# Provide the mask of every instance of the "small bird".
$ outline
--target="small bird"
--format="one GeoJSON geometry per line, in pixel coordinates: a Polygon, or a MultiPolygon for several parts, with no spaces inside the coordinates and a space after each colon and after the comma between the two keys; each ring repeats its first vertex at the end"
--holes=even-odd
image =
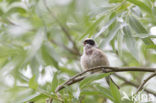
{"type": "MultiPolygon", "coordinates": [[[[94,40],[90,38],[86,38],[88,39],[85,39],[83,43],[84,45],[83,51],[83,55],[81,57],[80,61],[82,68],[87,69],[85,70],[100,66],[109,66],[109,62],[106,56],[103,51],[98,48],[97,47],[94,40]]],[[[106,78],[107,83],[109,84],[109,79],[118,87],[111,78],[109,75],[108,78],[106,78]]],[[[94,72],[96,72],[95,70],[94,72]]]]}

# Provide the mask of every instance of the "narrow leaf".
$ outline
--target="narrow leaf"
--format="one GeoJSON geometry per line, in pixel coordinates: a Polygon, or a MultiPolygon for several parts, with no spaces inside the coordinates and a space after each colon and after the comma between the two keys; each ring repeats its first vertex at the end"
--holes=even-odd
{"type": "Polygon", "coordinates": [[[23,100],[19,101],[16,102],[19,103],[23,103],[31,101],[37,101],[44,98],[45,98],[49,97],[43,94],[37,93],[34,94],[30,95],[29,96],[24,98],[23,100]]]}
{"type": "Polygon", "coordinates": [[[129,27],[127,26],[126,25],[123,29],[123,30],[125,34],[125,40],[127,47],[132,55],[133,55],[136,60],[138,60],[138,51],[136,42],[135,38],[132,37],[132,34],[129,27]]]}
{"type": "Polygon", "coordinates": [[[37,89],[38,88],[38,84],[35,78],[37,76],[34,75],[29,81],[29,87],[33,89],[37,89]]]}
{"type": "Polygon", "coordinates": [[[89,35],[90,37],[93,33],[93,31],[95,31],[96,26],[103,20],[105,16],[101,16],[100,18],[96,20],[97,21],[93,23],[88,29],[85,33],[85,34],[81,36],[79,40],[83,39],[86,35],[91,34],[89,35]]]}
{"type": "Polygon", "coordinates": [[[42,57],[46,65],[52,65],[57,68],[55,69],[58,69],[59,68],[58,63],[51,55],[52,54],[49,54],[48,50],[47,52],[47,48],[44,44],[42,47],[42,57]]]}
{"type": "Polygon", "coordinates": [[[94,74],[86,78],[82,81],[80,83],[80,88],[83,88],[89,84],[93,81],[103,78],[109,75],[109,73],[105,74],[107,73],[102,74],[104,73],[100,74],[94,74]]]}
{"type": "Polygon", "coordinates": [[[95,38],[99,36],[107,29],[108,29],[108,28],[116,19],[117,18],[112,18],[114,19],[109,20],[101,29],[96,35],[95,33],[95,38]]]}
{"type": "Polygon", "coordinates": [[[122,2],[124,0],[109,0],[110,3],[115,3],[122,2]]]}
{"type": "Polygon", "coordinates": [[[128,21],[129,19],[129,23],[131,27],[137,34],[135,34],[139,37],[143,39],[141,40],[143,40],[145,44],[150,45],[148,44],[153,44],[153,42],[150,38],[146,37],[149,36],[147,31],[143,25],[133,16],[129,16],[128,21]]]}
{"type": "MultiPolygon", "coordinates": [[[[147,35],[148,33],[141,23],[133,16],[129,16],[129,23],[132,29],[136,31],[138,34],[145,34],[147,35]]],[[[145,35],[143,35],[143,36],[144,36],[145,35]]]]}
{"type": "Polygon", "coordinates": [[[57,74],[59,73],[56,72],[53,77],[52,84],[52,91],[53,93],[58,85],[58,81],[57,74]]]}
{"type": "Polygon", "coordinates": [[[120,29],[120,24],[118,23],[113,23],[112,26],[113,24],[113,28],[112,28],[110,32],[109,30],[109,33],[107,37],[103,40],[99,47],[101,48],[105,46],[106,44],[110,43],[110,42],[115,36],[120,29]]]}
{"type": "Polygon", "coordinates": [[[151,14],[151,10],[146,4],[141,1],[137,0],[126,0],[136,5],[142,9],[143,10],[150,14],[151,14]]]}
{"type": "Polygon", "coordinates": [[[111,79],[110,81],[110,87],[111,93],[115,100],[115,103],[121,103],[121,97],[120,93],[118,89],[114,83],[112,83],[111,79]]]}
{"type": "Polygon", "coordinates": [[[110,90],[101,86],[97,85],[97,91],[99,91],[104,97],[108,98],[113,101],[114,101],[114,99],[112,95],[110,90]]]}
{"type": "Polygon", "coordinates": [[[26,10],[24,8],[20,7],[14,7],[10,9],[6,14],[8,15],[9,14],[16,13],[17,12],[21,14],[26,13],[26,10]]]}

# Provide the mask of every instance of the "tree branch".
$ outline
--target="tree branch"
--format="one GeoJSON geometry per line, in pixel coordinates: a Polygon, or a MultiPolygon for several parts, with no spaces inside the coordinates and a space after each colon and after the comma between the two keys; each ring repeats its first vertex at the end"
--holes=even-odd
{"type": "Polygon", "coordinates": [[[156,73],[155,73],[151,75],[146,79],[144,81],[139,87],[136,93],[136,94],[141,90],[142,90],[144,85],[152,78],[155,76],[156,76],[156,73]]]}
{"type": "Polygon", "coordinates": [[[88,72],[95,71],[95,70],[98,71],[103,71],[104,73],[115,72],[122,72],[131,71],[146,72],[155,72],[156,70],[156,68],[152,68],[142,67],[114,67],[104,66],[100,66],[98,67],[92,68],[77,74],[69,79],[69,80],[65,82],[61,85],[60,85],[56,88],[55,92],[57,92],[64,88],[66,85],[70,85],[80,81],[84,79],[86,77],[82,77],[78,79],[78,77],[82,76],[83,75],[88,72]]]}

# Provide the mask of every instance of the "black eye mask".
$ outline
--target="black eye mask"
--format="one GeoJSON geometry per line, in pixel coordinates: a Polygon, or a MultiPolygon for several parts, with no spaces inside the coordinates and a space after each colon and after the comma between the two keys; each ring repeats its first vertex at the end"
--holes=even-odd
{"type": "Polygon", "coordinates": [[[95,45],[95,44],[94,40],[85,40],[84,43],[85,44],[95,45]]]}

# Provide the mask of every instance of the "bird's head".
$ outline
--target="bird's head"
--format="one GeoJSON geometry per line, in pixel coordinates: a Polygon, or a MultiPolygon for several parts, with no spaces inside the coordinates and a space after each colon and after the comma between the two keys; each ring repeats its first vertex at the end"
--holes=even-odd
{"type": "Polygon", "coordinates": [[[90,38],[88,38],[83,41],[84,47],[91,48],[91,47],[95,47],[96,45],[94,40],[90,38]]]}

